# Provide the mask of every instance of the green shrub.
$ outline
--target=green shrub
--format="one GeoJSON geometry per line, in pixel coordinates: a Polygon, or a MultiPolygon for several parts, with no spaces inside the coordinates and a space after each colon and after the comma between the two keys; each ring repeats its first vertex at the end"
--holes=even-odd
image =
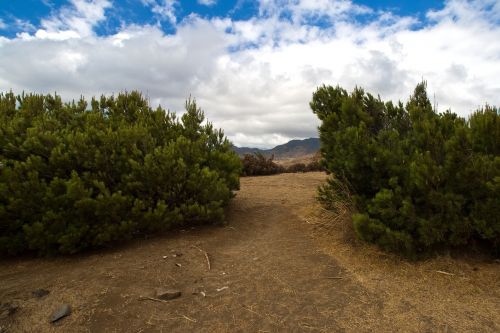
{"type": "Polygon", "coordinates": [[[274,174],[282,173],[285,171],[284,167],[279,165],[274,162],[274,156],[267,158],[260,153],[255,153],[253,154],[245,154],[241,161],[242,161],[243,168],[242,175],[245,176],[271,175],[274,174]]]}
{"type": "Polygon", "coordinates": [[[202,125],[205,116],[193,100],[186,101],[186,113],[178,120],[175,115],[160,108],[153,110],[139,93],[133,92],[92,100],[90,110],[83,98],[77,102],[63,103],[59,96],[33,94],[16,96],[12,93],[0,94],[0,254],[16,254],[31,251],[41,254],[62,253],[74,253],[85,249],[104,246],[114,242],[186,224],[221,221],[224,214],[223,208],[232,196],[232,191],[238,189],[241,164],[221,130],[215,130],[211,124],[202,125]]]}
{"type": "Polygon", "coordinates": [[[302,173],[308,171],[308,166],[304,163],[294,163],[286,168],[286,172],[291,173],[302,173]]]}
{"type": "Polygon", "coordinates": [[[321,171],[325,171],[325,169],[320,159],[319,158],[316,160],[314,160],[306,164],[305,172],[312,172],[321,171]]]}
{"type": "Polygon", "coordinates": [[[266,158],[262,153],[255,153],[251,154],[245,154],[241,160],[243,165],[242,175],[247,176],[270,175],[284,173],[298,173],[320,171],[325,171],[324,167],[319,160],[319,156],[312,161],[306,164],[304,163],[295,163],[285,167],[285,166],[278,164],[274,162],[274,155],[268,158],[266,158]]]}
{"type": "MultiPolygon", "coordinates": [[[[406,104],[385,102],[357,88],[350,94],[340,87],[323,86],[314,93],[310,106],[321,121],[320,131],[321,151],[327,170],[340,179],[346,179],[353,194],[353,200],[358,212],[353,217],[354,228],[360,238],[377,244],[387,250],[397,252],[409,257],[415,257],[438,248],[465,245],[475,240],[484,241],[494,252],[500,249],[500,120],[499,110],[489,106],[477,111],[466,120],[450,112],[436,114],[427,96],[425,83],[420,83],[406,104]]],[[[320,194],[324,201],[334,197],[329,191],[335,191],[334,187],[325,186],[320,194]]]]}

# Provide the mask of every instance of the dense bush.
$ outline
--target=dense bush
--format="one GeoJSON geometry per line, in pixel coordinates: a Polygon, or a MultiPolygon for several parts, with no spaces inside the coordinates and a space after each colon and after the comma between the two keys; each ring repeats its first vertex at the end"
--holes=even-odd
{"type": "Polygon", "coordinates": [[[33,94],[16,96],[12,93],[0,94],[0,254],[13,254],[32,251],[42,254],[55,253],[74,253],[87,248],[104,246],[116,241],[185,224],[218,221],[223,218],[223,208],[231,198],[233,190],[238,189],[241,164],[221,130],[215,130],[210,123],[203,125],[204,115],[191,100],[186,102],[186,112],[180,119],[159,107],[153,110],[139,93],[133,92],[92,100],[90,109],[83,98],[77,102],[63,103],[59,96],[33,94]]]}
{"type": "MultiPolygon", "coordinates": [[[[385,249],[397,252],[409,257],[415,257],[438,248],[463,245],[479,240],[486,243],[493,250],[498,251],[500,244],[500,123],[499,109],[488,106],[474,113],[466,120],[450,112],[436,114],[427,96],[425,83],[420,83],[406,104],[385,103],[357,87],[350,95],[340,87],[323,86],[314,93],[310,106],[322,123],[320,127],[321,150],[327,169],[339,179],[345,179],[353,192],[354,203],[359,213],[353,216],[354,229],[360,238],[377,244],[385,249]]],[[[337,196],[329,192],[336,191],[335,182],[331,181],[319,191],[324,201],[337,196]]]]}
{"type": "Polygon", "coordinates": [[[282,173],[286,170],[281,166],[274,162],[274,156],[267,158],[261,153],[255,153],[253,154],[245,154],[241,161],[242,161],[243,168],[242,175],[245,176],[270,175],[275,174],[282,173]]]}
{"type": "Polygon", "coordinates": [[[308,170],[307,165],[304,163],[295,163],[290,165],[285,168],[285,172],[292,173],[300,173],[307,172],[308,170]]]}
{"type": "Polygon", "coordinates": [[[284,173],[298,173],[318,171],[325,171],[324,166],[320,162],[319,158],[307,163],[294,163],[288,166],[284,166],[274,162],[274,156],[267,158],[262,153],[255,153],[251,154],[245,154],[241,160],[243,165],[242,175],[245,176],[270,175],[284,173]]]}

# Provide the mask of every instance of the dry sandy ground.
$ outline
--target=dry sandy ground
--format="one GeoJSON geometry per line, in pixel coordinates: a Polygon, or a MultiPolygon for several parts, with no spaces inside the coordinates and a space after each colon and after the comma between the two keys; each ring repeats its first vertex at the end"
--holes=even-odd
{"type": "Polygon", "coordinates": [[[316,154],[312,154],[304,155],[299,157],[281,158],[275,158],[274,162],[285,167],[288,167],[294,164],[301,163],[308,164],[315,161],[319,161],[320,157],[317,153],[316,154]]]}
{"type": "Polygon", "coordinates": [[[372,246],[355,241],[345,219],[336,219],[319,207],[314,198],[316,187],[326,179],[323,173],[309,173],[243,178],[241,190],[228,209],[227,225],[190,229],[147,240],[138,240],[113,250],[57,259],[20,259],[0,261],[0,303],[10,302],[20,307],[15,314],[0,318],[0,326],[8,332],[500,332],[500,264],[491,258],[476,256],[454,258],[449,255],[417,263],[410,263],[379,251],[372,246]],[[157,287],[174,288],[182,291],[182,297],[166,302],[140,299],[141,296],[152,296],[157,287]],[[70,303],[73,310],[71,315],[54,324],[47,322],[51,312],[62,303],[70,303]],[[50,294],[42,298],[33,298],[32,291],[39,288],[49,289],[50,294]],[[205,251],[210,259],[209,271],[205,251]]]}

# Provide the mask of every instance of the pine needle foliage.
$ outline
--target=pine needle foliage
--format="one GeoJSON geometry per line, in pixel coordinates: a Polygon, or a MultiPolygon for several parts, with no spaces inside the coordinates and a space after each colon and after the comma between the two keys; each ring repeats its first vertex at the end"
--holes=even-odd
{"type": "Polygon", "coordinates": [[[221,130],[214,129],[211,123],[204,123],[204,114],[191,99],[186,102],[186,112],[180,117],[159,107],[153,110],[139,92],[121,93],[117,96],[93,98],[89,106],[85,99],[64,104],[59,95],[17,94],[9,93],[0,94],[0,254],[13,255],[28,252],[43,254],[72,254],[86,249],[107,246],[116,242],[182,225],[209,223],[223,220],[225,206],[238,188],[241,162],[221,130]]]}
{"type": "MultiPolygon", "coordinates": [[[[466,120],[451,112],[438,113],[433,109],[426,92],[426,82],[421,82],[416,88],[406,104],[400,103],[384,102],[358,87],[350,94],[341,87],[322,86],[314,93],[310,106],[321,122],[320,133],[322,158],[327,169],[336,179],[345,179],[353,194],[352,200],[358,212],[352,216],[355,230],[360,239],[377,244],[382,248],[410,258],[415,258],[439,249],[465,245],[479,241],[495,252],[499,252],[500,242],[500,115],[498,108],[487,106],[475,112],[466,120]]],[[[320,189],[320,200],[324,203],[336,198],[335,194],[337,181],[332,180],[320,189]]]]}

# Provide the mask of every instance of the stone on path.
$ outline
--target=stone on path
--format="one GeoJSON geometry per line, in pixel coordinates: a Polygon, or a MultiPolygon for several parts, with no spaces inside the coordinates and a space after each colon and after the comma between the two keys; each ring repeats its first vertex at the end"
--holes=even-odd
{"type": "Polygon", "coordinates": [[[1,303],[0,306],[0,319],[4,319],[12,315],[17,311],[18,307],[17,305],[13,305],[12,303],[1,303]]]}
{"type": "Polygon", "coordinates": [[[162,288],[158,288],[157,290],[156,288],[156,298],[163,300],[170,300],[175,299],[181,296],[181,291],[175,290],[170,290],[162,288]]]}
{"type": "Polygon", "coordinates": [[[32,295],[37,298],[41,298],[48,295],[49,293],[49,291],[44,289],[37,289],[32,292],[32,295]]]}
{"type": "Polygon", "coordinates": [[[54,323],[55,322],[71,314],[71,308],[69,304],[65,304],[61,306],[56,310],[54,311],[50,318],[50,322],[54,323]]]}

